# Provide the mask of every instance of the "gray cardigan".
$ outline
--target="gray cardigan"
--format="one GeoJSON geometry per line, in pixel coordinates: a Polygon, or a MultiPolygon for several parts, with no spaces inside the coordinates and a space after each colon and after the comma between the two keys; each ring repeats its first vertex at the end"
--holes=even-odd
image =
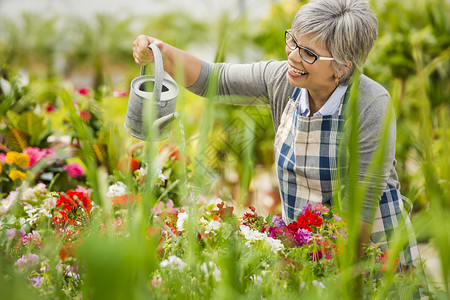
{"type": "MultiPolygon", "coordinates": [[[[206,96],[209,79],[214,70],[218,76],[218,92],[211,95],[219,95],[215,100],[229,104],[252,105],[265,104],[270,105],[275,132],[279,126],[282,114],[287,102],[292,94],[294,87],[286,80],[287,61],[277,61],[273,60],[249,64],[213,64],[203,61],[200,75],[197,81],[187,89],[200,96],[206,96]]],[[[380,132],[383,125],[383,120],[390,103],[390,95],[381,85],[362,74],[360,81],[359,94],[359,151],[360,167],[359,174],[360,182],[369,182],[369,190],[363,205],[362,220],[372,223],[374,210],[377,206],[382,193],[387,185],[400,189],[398,178],[395,168],[395,141],[396,137],[395,118],[388,136],[388,147],[385,157],[384,169],[381,180],[382,185],[380,190],[379,197],[371,197],[376,175],[366,172],[377,146],[380,132]],[[369,199],[379,199],[376,202],[369,199]]]]}

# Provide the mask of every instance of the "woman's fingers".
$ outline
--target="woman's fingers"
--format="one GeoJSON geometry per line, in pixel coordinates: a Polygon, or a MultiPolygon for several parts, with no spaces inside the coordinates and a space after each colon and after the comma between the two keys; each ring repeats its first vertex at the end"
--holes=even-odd
{"type": "Polygon", "coordinates": [[[143,65],[153,62],[154,60],[152,51],[148,47],[148,46],[152,41],[153,39],[149,37],[144,35],[139,35],[136,39],[133,44],[133,56],[137,64],[142,66],[143,65]]]}

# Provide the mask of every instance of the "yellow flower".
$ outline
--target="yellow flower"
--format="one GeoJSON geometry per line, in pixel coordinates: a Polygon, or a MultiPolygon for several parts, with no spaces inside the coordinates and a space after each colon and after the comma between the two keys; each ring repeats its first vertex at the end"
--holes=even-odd
{"type": "Polygon", "coordinates": [[[18,179],[20,179],[22,182],[26,177],[26,173],[16,170],[11,170],[11,171],[8,176],[14,181],[18,179]]]}
{"type": "Polygon", "coordinates": [[[5,159],[6,163],[11,164],[15,164],[22,168],[25,167],[29,166],[30,161],[30,157],[27,155],[23,153],[19,153],[15,151],[11,151],[6,154],[5,159]]]}
{"type": "Polygon", "coordinates": [[[3,164],[4,163],[0,161],[0,174],[2,174],[3,170],[2,171],[3,164]]]}

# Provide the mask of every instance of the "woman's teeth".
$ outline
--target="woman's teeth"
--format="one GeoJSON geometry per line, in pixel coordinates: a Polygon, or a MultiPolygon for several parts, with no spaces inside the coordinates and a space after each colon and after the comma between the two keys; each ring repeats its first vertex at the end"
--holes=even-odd
{"type": "Polygon", "coordinates": [[[295,74],[298,75],[304,75],[308,74],[307,72],[296,69],[291,66],[289,66],[289,71],[290,71],[295,74]]]}

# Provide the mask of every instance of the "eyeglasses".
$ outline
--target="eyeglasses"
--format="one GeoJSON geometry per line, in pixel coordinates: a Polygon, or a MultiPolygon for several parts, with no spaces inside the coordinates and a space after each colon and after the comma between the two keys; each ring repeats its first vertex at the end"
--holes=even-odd
{"type": "Polygon", "coordinates": [[[308,62],[306,63],[313,64],[315,61],[320,60],[328,60],[330,61],[335,59],[331,57],[325,57],[319,56],[312,51],[307,48],[298,45],[298,43],[294,37],[291,33],[290,30],[286,30],[285,33],[285,42],[288,47],[292,50],[296,50],[298,47],[299,51],[299,54],[303,61],[308,62]]]}

